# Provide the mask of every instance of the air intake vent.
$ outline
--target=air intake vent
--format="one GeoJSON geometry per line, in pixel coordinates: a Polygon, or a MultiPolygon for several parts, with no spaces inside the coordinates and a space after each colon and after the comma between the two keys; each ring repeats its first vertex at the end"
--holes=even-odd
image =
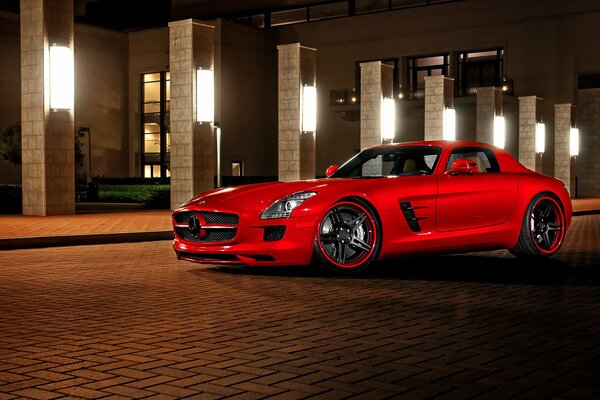
{"type": "Polygon", "coordinates": [[[276,241],[281,240],[284,236],[286,230],[286,226],[270,226],[265,228],[264,235],[263,237],[264,241],[276,241]]]}

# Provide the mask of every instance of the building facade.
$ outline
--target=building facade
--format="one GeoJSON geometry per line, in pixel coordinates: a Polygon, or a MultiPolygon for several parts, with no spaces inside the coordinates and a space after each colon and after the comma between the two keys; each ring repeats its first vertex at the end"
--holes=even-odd
{"type": "MultiPolygon", "coordinates": [[[[278,176],[279,163],[278,111],[283,100],[278,93],[278,46],[293,43],[316,50],[317,126],[315,149],[316,175],[322,175],[329,164],[340,164],[361,148],[361,64],[379,61],[392,71],[388,95],[396,100],[395,142],[425,139],[425,77],[443,75],[453,79],[449,91],[456,114],[456,139],[479,140],[485,109],[479,88],[498,88],[493,112],[506,118],[506,149],[518,158],[528,145],[519,139],[526,128],[519,116],[519,98],[538,97],[532,119],[546,124],[546,146],[538,170],[548,175],[555,175],[555,133],[555,104],[574,104],[573,123],[581,133],[581,150],[576,160],[577,196],[600,196],[600,109],[600,29],[600,5],[594,0],[540,2],[531,0],[397,1],[353,1],[297,2],[285,9],[270,7],[202,21],[214,27],[215,122],[221,129],[221,175],[278,176]]],[[[121,177],[169,177],[171,161],[171,47],[174,41],[167,26],[132,31],[114,30],[78,23],[74,27],[75,89],[74,128],[86,142],[90,176],[121,177]]],[[[0,130],[22,120],[21,45],[22,15],[0,11],[0,50],[4,56],[0,66],[0,130]]],[[[1,165],[0,183],[19,183],[24,179],[21,168],[1,165]]],[[[177,8],[174,1],[171,19],[182,20],[195,16],[193,5],[177,8]]]]}

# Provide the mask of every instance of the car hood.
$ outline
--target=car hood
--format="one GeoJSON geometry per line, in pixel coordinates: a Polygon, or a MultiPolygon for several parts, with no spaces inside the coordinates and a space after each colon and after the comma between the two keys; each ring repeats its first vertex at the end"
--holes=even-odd
{"type": "Polygon", "coordinates": [[[329,186],[335,181],[339,180],[318,179],[313,180],[290,182],[274,182],[253,184],[223,188],[207,192],[201,194],[184,205],[186,208],[190,207],[192,208],[200,206],[205,207],[222,207],[229,203],[259,204],[266,206],[284,197],[300,191],[313,191],[318,192],[329,186]]]}

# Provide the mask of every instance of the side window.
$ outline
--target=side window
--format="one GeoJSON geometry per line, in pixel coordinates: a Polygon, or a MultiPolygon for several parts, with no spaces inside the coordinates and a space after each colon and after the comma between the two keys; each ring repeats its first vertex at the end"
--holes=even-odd
{"type": "Polygon", "coordinates": [[[480,173],[489,172],[500,172],[499,165],[492,149],[487,148],[473,147],[457,147],[452,152],[447,163],[446,170],[451,169],[455,160],[460,159],[469,159],[477,162],[479,171],[480,173]]]}

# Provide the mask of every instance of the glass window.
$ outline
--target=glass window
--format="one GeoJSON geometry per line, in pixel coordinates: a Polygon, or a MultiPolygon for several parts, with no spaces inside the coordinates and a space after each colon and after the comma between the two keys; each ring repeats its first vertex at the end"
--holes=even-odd
{"type": "Polygon", "coordinates": [[[169,114],[170,106],[170,72],[156,72],[154,73],[142,74],[142,119],[141,123],[142,135],[142,151],[141,160],[143,167],[143,177],[168,177],[170,174],[169,170],[170,134],[169,114]]]}
{"type": "Polygon", "coordinates": [[[458,78],[459,96],[476,95],[476,88],[481,87],[492,86],[499,87],[503,86],[503,59],[504,53],[503,49],[490,49],[488,50],[483,50],[463,52],[459,55],[458,74],[458,78]]]}
{"type": "Polygon", "coordinates": [[[496,158],[492,149],[476,147],[457,147],[452,151],[445,169],[447,170],[451,169],[455,160],[460,159],[468,159],[476,162],[478,165],[480,173],[487,172],[501,172],[496,158]]]}
{"type": "Polygon", "coordinates": [[[441,147],[425,146],[419,146],[415,147],[405,146],[385,146],[387,147],[372,148],[361,152],[344,164],[339,169],[332,177],[337,178],[347,177],[360,178],[366,178],[390,176],[425,175],[433,173],[437,160],[441,151],[441,147]]]}
{"type": "Polygon", "coordinates": [[[449,53],[444,54],[418,57],[412,57],[408,59],[408,70],[409,97],[412,99],[419,99],[424,98],[425,80],[425,76],[448,75],[449,59],[449,53]]]}
{"type": "Polygon", "coordinates": [[[348,4],[347,0],[342,2],[332,3],[320,5],[310,6],[309,11],[309,17],[310,21],[314,21],[323,19],[339,17],[348,15],[348,4]]]}
{"type": "Polygon", "coordinates": [[[243,170],[243,161],[233,161],[232,164],[232,176],[238,176],[236,177],[242,176],[244,175],[243,170]]]}
{"type": "Polygon", "coordinates": [[[356,0],[355,7],[355,11],[357,14],[388,10],[390,5],[389,0],[356,0]]]}
{"type": "Polygon", "coordinates": [[[428,3],[428,0],[391,0],[391,6],[393,9],[396,8],[412,7],[415,6],[424,5],[428,3]]]}
{"type": "Polygon", "coordinates": [[[307,8],[299,8],[290,10],[271,12],[271,26],[278,26],[296,23],[303,22],[307,22],[307,8]]]}

